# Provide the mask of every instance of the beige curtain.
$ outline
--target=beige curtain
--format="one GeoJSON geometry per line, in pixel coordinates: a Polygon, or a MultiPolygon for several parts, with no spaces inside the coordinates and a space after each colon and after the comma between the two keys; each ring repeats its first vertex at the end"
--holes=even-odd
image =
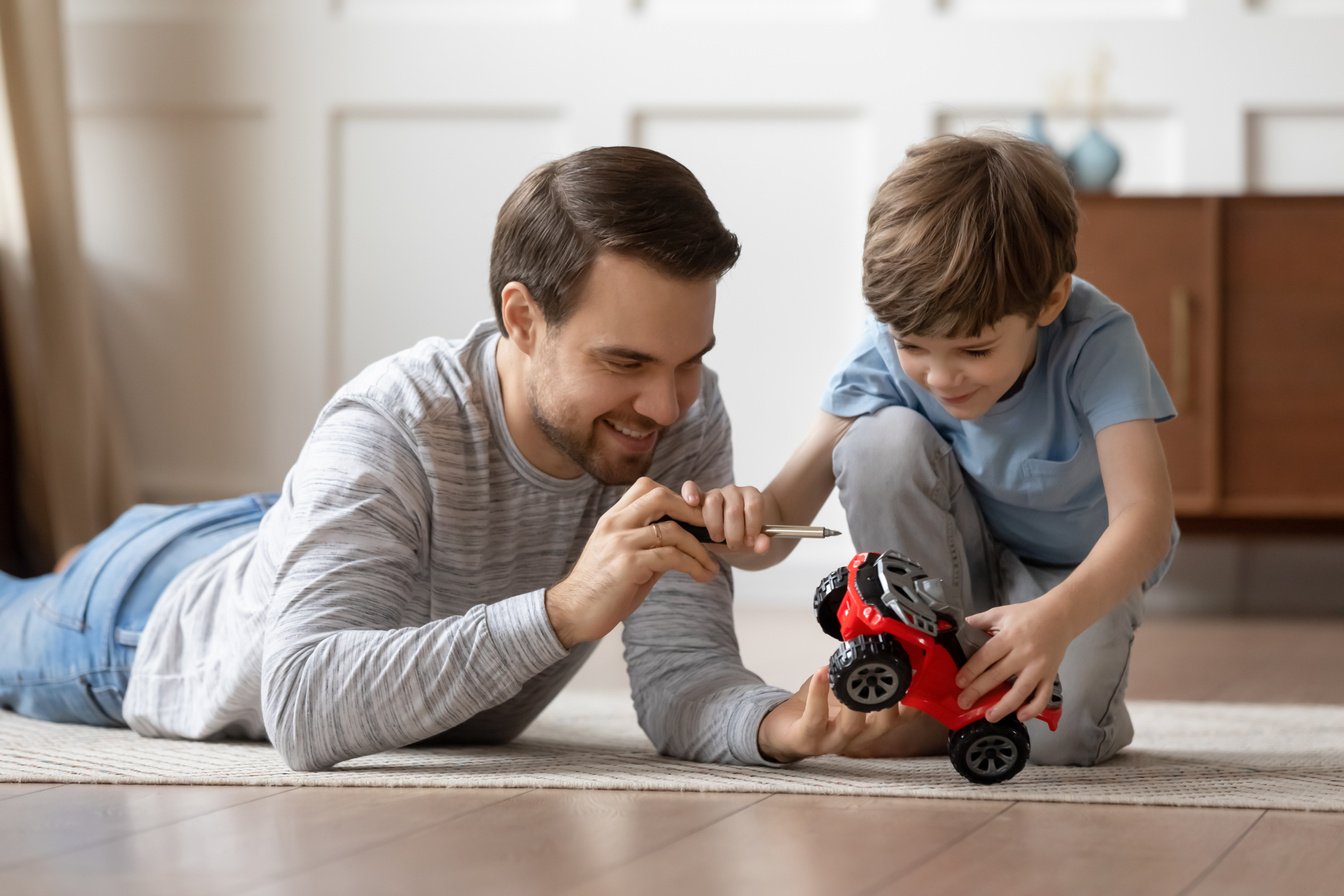
{"type": "Polygon", "coordinates": [[[60,6],[55,0],[0,0],[0,193],[0,300],[16,423],[19,488],[25,539],[36,561],[50,563],[61,551],[94,535],[131,501],[131,489],[120,421],[111,401],[78,233],[71,155],[60,6]]]}

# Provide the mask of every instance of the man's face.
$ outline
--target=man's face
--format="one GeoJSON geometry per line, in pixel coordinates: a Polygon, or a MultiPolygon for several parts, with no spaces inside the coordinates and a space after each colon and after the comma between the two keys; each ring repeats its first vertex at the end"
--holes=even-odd
{"type": "Polygon", "coordinates": [[[990,410],[1031,366],[1035,359],[1037,326],[1024,316],[1009,315],[973,337],[956,339],[893,334],[899,362],[905,374],[930,393],[952,417],[963,420],[974,420],[990,410]]]}
{"type": "Polygon", "coordinates": [[[526,385],[530,415],[548,450],[540,466],[558,476],[577,476],[582,470],[605,484],[630,484],[648,470],[662,430],[678,421],[699,395],[702,358],[714,343],[713,324],[716,282],[672,279],[636,260],[607,252],[596,259],[578,298],[576,310],[558,327],[546,327],[532,356],[526,385]]]}

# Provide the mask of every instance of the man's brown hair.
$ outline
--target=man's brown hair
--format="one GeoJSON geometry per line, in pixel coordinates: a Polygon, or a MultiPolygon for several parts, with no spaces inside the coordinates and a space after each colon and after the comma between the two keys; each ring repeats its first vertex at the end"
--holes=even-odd
{"type": "Polygon", "coordinates": [[[718,279],[730,269],[741,254],[737,237],[723,226],[717,211],[696,177],[684,166],[662,153],[641,147],[618,146],[587,149],[543,165],[531,172],[506,200],[499,213],[492,246],[490,284],[496,318],[502,333],[501,296],[504,286],[513,280],[525,285],[537,301],[548,324],[557,327],[574,311],[577,296],[597,254],[610,251],[635,258],[669,276],[686,280],[718,279]]]}
{"type": "Polygon", "coordinates": [[[1034,321],[1057,281],[1076,267],[1077,204],[1063,165],[1046,146],[1006,133],[984,131],[965,136],[941,136],[915,146],[880,188],[869,215],[863,258],[863,293],[872,314],[898,334],[956,338],[972,337],[1010,314],[1023,315],[1034,321]]]}

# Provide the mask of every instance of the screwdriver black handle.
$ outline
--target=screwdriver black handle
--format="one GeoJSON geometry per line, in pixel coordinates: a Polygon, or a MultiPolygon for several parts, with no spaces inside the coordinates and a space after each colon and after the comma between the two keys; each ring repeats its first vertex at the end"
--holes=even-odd
{"type": "Polygon", "coordinates": [[[697,526],[665,515],[654,523],[654,524],[671,521],[677,524],[694,536],[700,543],[721,544],[724,542],[717,542],[712,539],[707,528],[702,526],[697,526]]]}

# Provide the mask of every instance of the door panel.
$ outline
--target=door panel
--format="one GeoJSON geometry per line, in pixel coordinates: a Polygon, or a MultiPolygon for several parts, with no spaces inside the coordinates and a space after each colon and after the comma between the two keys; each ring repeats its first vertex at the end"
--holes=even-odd
{"type": "Polygon", "coordinates": [[[1171,474],[1177,509],[1179,513],[1208,513],[1217,508],[1220,483],[1216,435],[1219,423],[1218,388],[1217,221],[1216,200],[1197,198],[1121,198],[1083,195],[1080,199],[1081,212],[1077,273],[1132,313],[1147,349],[1176,404],[1178,417],[1159,426],[1171,474]]]}
{"type": "Polygon", "coordinates": [[[1225,269],[1226,499],[1229,512],[1250,515],[1336,516],[1344,512],[1344,268],[1338,263],[1344,242],[1344,199],[1337,197],[1244,197],[1227,200],[1225,269]]]}

